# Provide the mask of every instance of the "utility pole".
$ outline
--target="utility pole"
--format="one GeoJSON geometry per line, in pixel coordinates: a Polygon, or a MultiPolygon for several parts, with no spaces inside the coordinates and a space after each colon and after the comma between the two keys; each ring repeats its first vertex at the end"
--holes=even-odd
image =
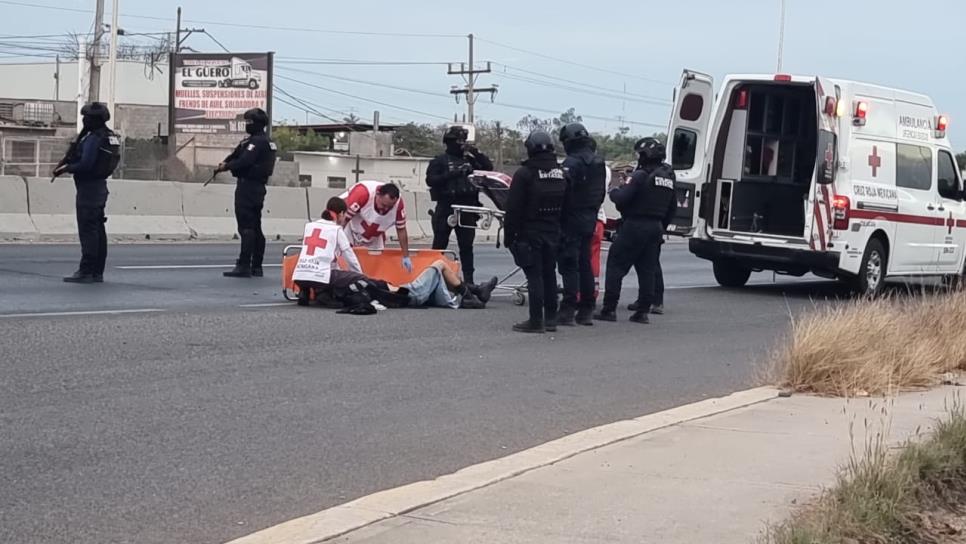
{"type": "Polygon", "coordinates": [[[109,125],[112,129],[116,126],[117,112],[115,111],[116,103],[116,93],[117,57],[119,30],[118,26],[119,14],[119,0],[113,0],[112,12],[111,38],[109,55],[110,75],[110,79],[108,103],[108,110],[111,114],[111,120],[109,125]]]}
{"type": "Polygon", "coordinates": [[[98,58],[100,51],[101,40],[104,29],[104,0],[96,0],[96,5],[93,41],[90,50],[90,85],[88,95],[89,102],[95,102],[99,100],[100,82],[100,66],[98,62],[98,58]]]}
{"type": "Polygon", "coordinates": [[[786,4],[785,0],[779,0],[780,4],[780,16],[779,35],[778,52],[777,73],[782,73],[783,57],[783,47],[785,27],[786,11],[786,4]]]}
{"type": "Polygon", "coordinates": [[[495,122],[495,127],[497,139],[497,170],[501,169],[503,165],[503,157],[502,136],[503,132],[500,120],[495,122]]]}
{"type": "Polygon", "coordinates": [[[468,35],[469,44],[468,55],[468,66],[463,63],[459,63],[459,69],[454,68],[455,63],[448,64],[448,75],[459,75],[463,76],[467,83],[462,89],[457,86],[451,86],[450,94],[454,95],[458,104],[460,95],[466,95],[466,102],[467,106],[466,121],[471,124],[475,122],[474,113],[474,107],[476,102],[477,94],[490,94],[491,102],[498,91],[498,86],[494,85],[484,88],[476,88],[476,78],[478,74],[491,72],[491,63],[488,61],[485,69],[476,69],[474,63],[474,37],[472,33],[468,35]]]}
{"type": "Polygon", "coordinates": [[[54,77],[55,83],[55,92],[54,94],[55,102],[59,102],[60,92],[60,59],[58,54],[55,61],[56,65],[54,77]]]}
{"type": "Polygon", "coordinates": [[[78,133],[82,130],[82,117],[81,112],[86,100],[88,96],[87,78],[89,66],[88,57],[85,53],[87,45],[86,37],[79,38],[79,50],[83,53],[78,55],[78,90],[75,96],[76,108],[76,125],[78,133]]]}
{"type": "Polygon", "coordinates": [[[181,20],[182,8],[179,6],[177,9],[176,36],[175,49],[175,53],[179,53],[181,44],[181,20]]]}

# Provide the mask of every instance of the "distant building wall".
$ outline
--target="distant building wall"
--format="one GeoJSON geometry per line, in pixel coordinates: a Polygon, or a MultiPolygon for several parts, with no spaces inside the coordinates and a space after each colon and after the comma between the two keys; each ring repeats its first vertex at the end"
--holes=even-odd
{"type": "MultiPolygon", "coordinates": [[[[356,180],[356,157],[342,154],[319,152],[294,152],[295,162],[300,164],[300,177],[306,182],[310,182],[312,187],[333,188],[341,188],[352,185],[356,180]]],[[[430,158],[420,157],[360,157],[358,161],[361,172],[357,175],[359,180],[390,181],[409,191],[426,191],[425,174],[430,158]]]]}

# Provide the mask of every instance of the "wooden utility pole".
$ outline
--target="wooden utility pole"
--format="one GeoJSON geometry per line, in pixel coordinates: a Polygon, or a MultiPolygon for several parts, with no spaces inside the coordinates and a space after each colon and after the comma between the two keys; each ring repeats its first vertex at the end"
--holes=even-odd
{"type": "Polygon", "coordinates": [[[486,88],[476,88],[476,78],[478,74],[491,72],[491,63],[487,62],[485,69],[476,69],[474,65],[474,35],[469,33],[468,66],[463,63],[459,63],[459,69],[454,69],[455,63],[448,64],[448,75],[463,75],[467,83],[462,89],[454,85],[449,93],[454,94],[458,103],[460,95],[465,95],[467,108],[466,117],[466,122],[473,124],[475,119],[474,114],[474,108],[477,94],[490,94],[491,100],[498,91],[498,87],[494,85],[486,88]]]}

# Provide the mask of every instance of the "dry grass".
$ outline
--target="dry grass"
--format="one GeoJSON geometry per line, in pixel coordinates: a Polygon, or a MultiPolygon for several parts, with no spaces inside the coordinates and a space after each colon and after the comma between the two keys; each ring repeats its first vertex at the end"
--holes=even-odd
{"type": "Polygon", "coordinates": [[[840,476],[836,487],[828,491],[813,505],[799,512],[785,523],[770,528],[759,541],[768,544],[948,543],[966,543],[966,527],[963,522],[963,509],[966,505],[966,416],[960,404],[953,406],[948,416],[938,423],[935,433],[926,442],[906,444],[898,455],[891,455],[881,433],[866,442],[865,451],[859,456],[855,455],[840,476]]]}
{"type": "Polygon", "coordinates": [[[966,291],[950,291],[938,294],[898,295],[877,300],[857,300],[821,309],[793,323],[789,340],[774,358],[773,378],[783,386],[797,391],[844,396],[885,394],[901,389],[919,388],[935,384],[943,373],[966,368],[966,291]]]}

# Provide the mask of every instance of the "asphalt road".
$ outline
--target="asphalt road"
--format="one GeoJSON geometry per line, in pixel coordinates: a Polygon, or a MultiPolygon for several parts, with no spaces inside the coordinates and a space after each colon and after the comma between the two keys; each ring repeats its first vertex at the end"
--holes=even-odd
{"type": "MultiPolygon", "coordinates": [[[[753,286],[738,291],[714,287],[709,264],[692,257],[683,244],[666,244],[664,255],[668,312],[646,327],[623,321],[540,336],[517,335],[508,328],[526,312],[505,299],[494,300],[486,311],[395,310],[368,317],[341,316],[325,310],[282,305],[277,268],[269,268],[264,279],[231,280],[220,277],[234,259],[235,245],[112,245],[104,285],[68,285],[59,280],[77,264],[77,246],[0,246],[0,543],[217,543],[383,489],[444,474],[474,463],[496,458],[590,427],[752,387],[772,348],[787,330],[789,316],[844,292],[835,283],[756,275],[753,286]]],[[[504,250],[479,248],[479,275],[504,272],[512,266],[504,250]]]]}

